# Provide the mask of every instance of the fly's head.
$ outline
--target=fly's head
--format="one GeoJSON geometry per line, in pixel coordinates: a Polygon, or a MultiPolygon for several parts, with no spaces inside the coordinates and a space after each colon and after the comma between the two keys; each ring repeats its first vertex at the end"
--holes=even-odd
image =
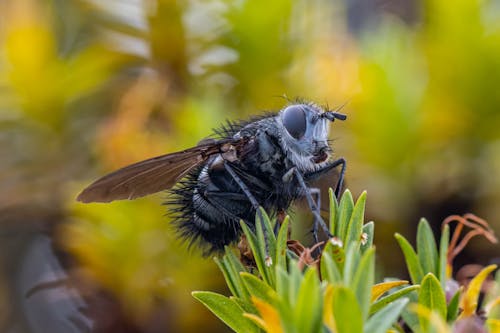
{"type": "Polygon", "coordinates": [[[280,132],[280,143],[286,155],[299,170],[305,172],[316,170],[329,159],[331,152],[328,139],[329,129],[329,123],[336,119],[343,120],[347,119],[345,115],[334,111],[325,110],[313,104],[292,104],[281,110],[276,119],[280,132]]]}

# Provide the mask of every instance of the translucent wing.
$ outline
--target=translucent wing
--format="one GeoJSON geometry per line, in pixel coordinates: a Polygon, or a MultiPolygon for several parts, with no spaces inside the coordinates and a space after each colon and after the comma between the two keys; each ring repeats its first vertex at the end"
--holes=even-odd
{"type": "Polygon", "coordinates": [[[211,155],[226,151],[231,147],[231,143],[227,140],[204,140],[198,146],[181,151],[156,157],[142,161],[136,163],[122,168],[98,179],[86,188],[78,195],[77,200],[85,203],[94,202],[107,202],[124,199],[133,199],[164,190],[170,188],[191,170],[206,161],[211,155]]]}

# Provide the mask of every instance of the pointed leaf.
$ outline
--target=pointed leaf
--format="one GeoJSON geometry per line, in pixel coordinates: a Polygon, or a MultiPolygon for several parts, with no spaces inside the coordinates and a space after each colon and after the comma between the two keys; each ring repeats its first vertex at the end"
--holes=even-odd
{"type": "Polygon", "coordinates": [[[386,292],[395,287],[407,284],[410,282],[403,280],[398,280],[396,281],[388,281],[373,285],[372,289],[371,290],[371,302],[375,301],[386,292]]]}
{"type": "Polygon", "coordinates": [[[458,319],[461,319],[466,317],[471,316],[475,313],[477,307],[479,294],[481,289],[481,286],[490,273],[494,271],[497,267],[497,265],[489,265],[481,270],[478,275],[473,278],[469,284],[467,289],[462,297],[460,302],[460,306],[463,310],[458,319]]]}
{"type": "Polygon", "coordinates": [[[289,216],[286,216],[281,225],[276,242],[276,253],[275,258],[277,267],[281,267],[282,269],[286,269],[287,244],[289,221],[290,221],[289,216]]]}
{"type": "Polygon", "coordinates": [[[270,304],[276,304],[278,298],[276,291],[263,281],[254,275],[243,271],[240,275],[247,289],[252,296],[252,297],[256,297],[270,304]]]}
{"type": "Polygon", "coordinates": [[[329,203],[330,207],[329,218],[329,229],[331,233],[335,236],[339,237],[339,236],[336,232],[336,224],[337,216],[339,213],[339,205],[336,197],[332,188],[329,188],[329,203]]]}
{"type": "Polygon", "coordinates": [[[370,314],[372,314],[380,310],[386,306],[388,304],[402,297],[402,296],[406,296],[413,295],[409,293],[411,293],[417,290],[421,287],[418,285],[413,285],[406,287],[399,290],[395,292],[381,298],[379,300],[372,304],[370,308],[370,314]]]}
{"type": "Polygon", "coordinates": [[[357,201],[353,209],[347,228],[346,235],[345,240],[346,238],[345,244],[347,245],[353,242],[361,242],[361,237],[363,226],[364,220],[364,216],[366,201],[366,190],[360,196],[357,201]]]}
{"type": "Polygon", "coordinates": [[[441,284],[442,289],[446,291],[446,282],[449,277],[447,275],[447,255],[449,243],[449,239],[450,231],[449,226],[450,225],[446,224],[442,232],[440,240],[439,259],[439,277],[441,284]]]}
{"type": "Polygon", "coordinates": [[[245,298],[245,291],[243,287],[240,283],[239,274],[235,274],[230,266],[225,256],[221,261],[219,258],[215,257],[214,260],[222,272],[225,279],[226,283],[230,290],[233,295],[238,297],[245,298]]]}
{"type": "Polygon", "coordinates": [[[431,228],[428,222],[422,217],[418,225],[417,236],[417,251],[420,263],[424,274],[426,274],[430,272],[439,277],[438,262],[438,258],[437,249],[434,236],[431,228]]]}
{"type": "Polygon", "coordinates": [[[348,226],[354,207],[354,203],[352,195],[350,191],[346,190],[342,196],[339,205],[339,212],[335,225],[336,231],[334,235],[337,235],[341,239],[344,244],[346,244],[346,235],[348,226]]]}
{"type": "Polygon", "coordinates": [[[413,284],[419,284],[423,277],[422,267],[421,266],[418,258],[413,248],[407,240],[400,234],[396,233],[395,237],[399,244],[403,252],[408,270],[413,284]]]}
{"type": "Polygon", "coordinates": [[[375,266],[375,262],[374,258],[375,248],[368,249],[362,257],[356,269],[352,284],[352,287],[355,291],[356,297],[362,313],[362,318],[364,322],[368,316],[369,308],[370,306],[371,288],[374,282],[375,266]]]}
{"type": "Polygon", "coordinates": [[[223,322],[236,332],[258,332],[258,327],[248,319],[243,316],[243,311],[237,303],[230,299],[222,295],[216,293],[210,292],[196,291],[198,292],[192,292],[193,297],[200,301],[203,304],[223,322]]]}
{"type": "MultiPolygon", "coordinates": [[[[240,224],[247,238],[248,243],[252,251],[258,270],[263,278],[267,283],[271,285],[272,281],[269,275],[269,271],[267,268],[265,260],[265,245],[259,242],[256,236],[242,220],[240,224]]],[[[256,218],[256,223],[260,225],[260,219],[256,218]]]]}
{"type": "Polygon", "coordinates": [[[390,281],[379,283],[378,283],[372,287],[372,295],[370,299],[372,303],[374,302],[381,296],[386,292],[395,287],[398,287],[409,283],[405,280],[398,280],[396,281],[390,281]]]}
{"type": "Polygon", "coordinates": [[[274,265],[273,260],[273,256],[276,251],[276,240],[273,229],[268,216],[262,207],[259,208],[263,219],[261,219],[259,214],[256,214],[256,234],[261,254],[264,260],[264,266],[259,269],[260,274],[265,277],[266,282],[271,286],[275,286],[275,277],[274,275],[275,269],[270,267],[274,265]]]}
{"type": "MultiPolygon", "coordinates": [[[[431,311],[436,312],[444,320],[446,320],[447,308],[445,294],[438,280],[432,273],[429,273],[423,278],[419,294],[419,303],[431,311]]],[[[421,326],[425,332],[429,326],[427,319],[421,316],[420,320],[421,326]]]]}
{"type": "Polygon", "coordinates": [[[361,241],[361,251],[364,252],[373,245],[374,233],[374,223],[375,222],[371,221],[363,225],[361,241]]]}

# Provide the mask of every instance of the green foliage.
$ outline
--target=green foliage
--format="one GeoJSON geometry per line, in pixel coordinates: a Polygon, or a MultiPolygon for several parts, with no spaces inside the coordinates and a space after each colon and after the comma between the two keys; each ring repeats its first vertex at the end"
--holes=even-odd
{"type": "Polygon", "coordinates": [[[449,235],[449,231],[444,233],[441,239],[440,253],[438,254],[437,248],[434,236],[427,220],[421,219],[418,225],[417,234],[417,253],[406,239],[398,233],[395,237],[399,244],[404,254],[408,270],[413,283],[417,284],[421,282],[425,273],[432,273],[436,276],[442,279],[446,277],[446,257],[449,235]]]}
{"type": "Polygon", "coordinates": [[[241,333],[250,332],[258,332],[257,328],[253,322],[247,318],[243,316],[244,310],[234,299],[228,298],[219,294],[211,292],[193,292],[193,296],[203,304],[209,308],[225,323],[236,332],[243,332],[241,333]]]}
{"type": "MultiPolygon", "coordinates": [[[[176,304],[186,326],[169,328],[180,331],[195,331],[194,322],[207,326],[205,318],[185,298],[186,290],[210,288],[220,290],[222,281],[208,263],[178,247],[154,201],[99,207],[73,204],[75,194],[95,177],[131,162],[195,145],[224,119],[236,119],[283,106],[287,100],[275,96],[301,97],[336,107],[347,100],[348,123],[333,127],[334,151],[349,161],[350,186],[356,189],[369,188],[377,203],[369,213],[381,222],[404,221],[421,206],[443,207],[458,206],[453,198],[465,199],[467,207],[485,217],[498,216],[498,205],[487,205],[500,200],[499,146],[500,122],[500,42],[499,7],[496,1],[459,1],[425,0],[412,7],[409,1],[396,9],[380,1],[374,8],[387,7],[389,15],[382,14],[375,20],[366,20],[365,11],[347,11],[339,1],[191,1],[187,2],[165,1],[22,0],[0,2],[0,88],[1,164],[0,209],[4,226],[22,226],[21,231],[33,231],[30,220],[68,222],[69,228],[61,228],[59,238],[81,263],[84,272],[117,297],[130,318],[167,296],[167,305],[176,304]],[[352,33],[350,20],[376,22],[352,33]],[[410,22],[398,16],[397,12],[414,17],[410,22]]],[[[355,205],[346,196],[341,209],[333,197],[329,228],[344,245],[328,249],[319,268],[324,279],[343,284],[348,242],[360,232],[343,217],[355,205]]],[[[433,251],[432,243],[417,245],[414,257],[406,245],[405,253],[412,282],[417,285],[431,270],[444,288],[446,281],[446,250],[448,238],[445,230],[440,238],[438,259],[425,257],[425,251],[433,251]]],[[[372,247],[374,223],[366,223],[361,233],[367,240],[359,246],[363,253],[372,247]]],[[[289,269],[290,258],[298,258],[284,248],[272,264],[289,269]]],[[[237,279],[232,282],[242,298],[249,293],[237,279]]],[[[263,277],[271,283],[280,276],[272,270],[263,277]]],[[[387,258],[387,247],[378,245],[378,258],[387,258]]],[[[486,249],[476,247],[477,257],[487,257],[486,249]]],[[[379,245],[389,241],[380,232],[379,245]]],[[[234,261],[231,271],[242,271],[234,261]]],[[[268,258],[260,259],[261,268],[268,258]]]]}
{"type": "Polygon", "coordinates": [[[289,226],[289,220],[285,219],[279,230],[278,237],[274,236],[272,223],[264,211],[261,211],[263,219],[257,218],[255,232],[242,223],[246,238],[252,250],[257,270],[255,271],[241,265],[231,249],[227,249],[225,255],[216,261],[224,276],[232,294],[230,298],[219,295],[200,292],[192,293],[197,298],[203,297],[202,303],[229,326],[237,331],[242,330],[233,326],[235,320],[231,321],[228,316],[244,317],[252,319],[258,326],[268,332],[324,332],[325,330],[343,332],[372,332],[375,328],[380,331],[393,325],[408,302],[403,296],[418,287],[414,286],[403,289],[398,292],[378,298],[383,293],[393,288],[393,285],[379,286],[377,297],[372,300],[375,275],[375,248],[371,245],[374,229],[373,223],[364,224],[364,211],[366,200],[366,193],[362,194],[355,204],[350,193],[346,191],[340,201],[340,205],[331,204],[331,214],[335,217],[330,220],[331,231],[334,237],[324,246],[320,260],[308,261],[311,250],[306,248],[298,257],[287,249],[286,236],[289,226]],[[223,309],[216,301],[232,302],[230,306],[223,309]]]}
{"type": "MultiPolygon", "coordinates": [[[[441,286],[438,280],[432,273],[428,273],[422,281],[421,287],[419,293],[419,303],[429,309],[429,310],[437,312],[444,321],[446,318],[446,313],[447,309],[445,295],[444,291],[441,286]]],[[[421,318],[421,326],[424,331],[428,330],[429,323],[427,322],[427,318],[421,318]]]]}
{"type": "MultiPolygon", "coordinates": [[[[470,319],[477,307],[477,296],[481,285],[486,277],[496,266],[486,267],[471,283],[471,287],[463,295],[460,290],[447,302],[444,283],[439,278],[447,279],[445,260],[449,242],[449,228],[445,226],[438,249],[428,222],[423,218],[419,223],[417,237],[417,253],[403,236],[396,234],[396,238],[405,256],[409,272],[414,284],[405,286],[407,281],[389,280],[375,285],[375,248],[372,244],[374,228],[373,222],[364,224],[364,209],[366,202],[366,193],[362,193],[355,203],[349,190],[345,192],[338,205],[330,190],[330,226],[333,237],[323,246],[320,258],[314,258],[312,249],[303,248],[298,254],[287,248],[288,217],[283,222],[276,237],[273,232],[274,225],[262,209],[262,219],[257,216],[255,231],[242,224],[245,234],[254,257],[256,269],[244,266],[229,247],[221,259],[215,259],[224,276],[232,296],[228,297],[210,292],[194,292],[193,296],[236,332],[246,332],[263,331],[272,333],[295,332],[383,333],[391,329],[403,331],[398,320],[401,316],[413,332],[448,332],[449,326],[470,319]],[[458,317],[460,303],[466,311],[458,317]]],[[[492,327],[497,324],[493,318],[487,322],[492,327]]],[[[498,299],[491,304],[500,303],[498,299]]]]}

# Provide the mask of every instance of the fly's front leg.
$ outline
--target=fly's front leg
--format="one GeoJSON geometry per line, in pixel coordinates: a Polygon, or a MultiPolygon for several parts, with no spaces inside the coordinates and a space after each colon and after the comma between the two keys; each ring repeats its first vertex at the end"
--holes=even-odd
{"type": "MultiPolygon", "coordinates": [[[[260,209],[260,205],[259,204],[244,182],[236,173],[226,160],[223,164],[225,168],[249,200],[257,214],[262,223],[264,223],[264,218],[260,209]]],[[[265,253],[266,255],[265,262],[267,266],[272,266],[272,259],[269,255],[269,248],[267,231],[263,228],[265,244],[265,253]]]]}
{"type": "Polygon", "coordinates": [[[344,158],[340,158],[331,162],[330,162],[319,170],[313,172],[305,173],[303,178],[307,180],[307,181],[311,181],[316,179],[324,175],[333,169],[340,165],[341,167],[338,180],[334,191],[337,201],[338,201],[343,184],[345,174],[346,166],[346,162],[344,158]]]}
{"type": "MultiPolygon", "coordinates": [[[[294,167],[290,170],[294,173],[293,174],[298,181],[300,186],[304,192],[306,199],[315,219],[313,230],[317,230],[317,225],[318,223],[330,239],[333,235],[329,231],[327,226],[323,220],[320,215],[320,211],[318,206],[314,200],[311,193],[311,189],[307,187],[307,186],[302,175],[298,170],[298,169],[294,167]]],[[[317,233],[316,231],[315,239],[317,239],[317,233]]]]}

